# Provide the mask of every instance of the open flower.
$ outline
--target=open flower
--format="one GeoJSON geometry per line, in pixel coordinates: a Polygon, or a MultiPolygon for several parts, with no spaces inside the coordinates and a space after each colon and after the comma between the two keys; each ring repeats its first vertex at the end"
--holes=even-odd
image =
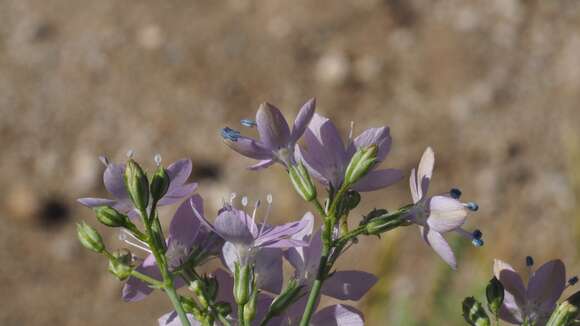
{"type": "MultiPolygon", "coordinates": [[[[342,185],[346,169],[354,154],[359,150],[374,145],[378,147],[376,167],[380,162],[384,161],[390,149],[392,140],[390,136],[388,127],[370,128],[364,131],[354,139],[349,139],[346,148],[337,129],[331,120],[315,113],[304,135],[305,146],[299,146],[299,156],[313,177],[326,186],[337,189],[342,185]]],[[[354,184],[351,188],[360,192],[377,190],[391,185],[402,178],[402,172],[395,169],[388,169],[376,170],[372,167],[368,173],[354,184]]]]}
{"type": "MultiPolygon", "coordinates": [[[[282,248],[306,245],[306,242],[291,237],[307,226],[308,220],[312,218],[312,214],[307,211],[302,220],[277,226],[272,226],[266,223],[272,202],[272,196],[268,195],[267,200],[268,204],[266,216],[260,224],[256,224],[256,214],[261,202],[257,201],[251,216],[243,209],[237,209],[230,203],[225,205],[220,211],[213,224],[206,219],[201,211],[194,208],[196,215],[200,221],[226,241],[222,249],[224,261],[232,272],[236,262],[243,266],[250,264],[255,264],[255,272],[259,288],[278,294],[282,287],[283,280],[282,265],[282,248]]],[[[247,205],[247,198],[243,197],[242,202],[244,209],[247,205]]]]}
{"type": "MultiPolygon", "coordinates": [[[[133,218],[137,217],[138,215],[129,196],[124,182],[125,164],[117,164],[110,162],[106,157],[101,157],[101,161],[105,164],[106,168],[103,175],[103,181],[106,189],[115,199],[93,198],[81,198],[77,200],[85,206],[92,208],[103,206],[109,206],[133,218]]],[[[170,181],[168,189],[164,196],[158,201],[157,206],[171,205],[190,195],[197,187],[197,183],[186,183],[192,171],[192,164],[190,160],[183,159],[173,163],[167,167],[167,171],[170,181]]]]}
{"type": "MultiPolygon", "coordinates": [[[[189,259],[193,256],[199,263],[210,257],[219,255],[223,242],[221,238],[201,224],[194,214],[191,208],[193,206],[203,212],[203,201],[200,195],[195,195],[180,205],[169,225],[169,235],[166,240],[167,248],[166,255],[170,271],[178,268],[189,259]]],[[[154,290],[146,283],[134,277],[130,277],[123,288],[123,299],[127,301],[138,301],[143,299],[154,290]]],[[[136,269],[137,271],[161,281],[162,278],[153,254],[151,252],[136,269]]],[[[134,238],[130,239],[126,238],[126,242],[146,251],[150,251],[146,244],[134,238]]],[[[183,286],[184,282],[180,279],[176,279],[176,288],[183,286]]],[[[130,236],[127,232],[125,236],[130,236]]]]}
{"type": "MultiPolygon", "coordinates": [[[[295,270],[294,277],[300,284],[308,288],[312,285],[317,276],[322,247],[322,242],[319,231],[312,236],[314,221],[310,220],[308,226],[302,231],[294,236],[294,238],[310,242],[308,246],[289,248],[284,255],[295,270]]],[[[352,270],[346,271],[336,271],[322,284],[321,293],[334,299],[358,301],[371,289],[377,281],[376,276],[367,272],[352,270]]],[[[337,305],[325,308],[315,314],[312,320],[312,325],[363,325],[361,313],[349,306],[337,305]]],[[[289,326],[296,323],[301,319],[308,297],[304,296],[290,307],[282,318],[289,326]]]]}
{"type": "Polygon", "coordinates": [[[221,130],[224,141],[230,148],[247,157],[259,160],[261,161],[249,168],[255,170],[265,168],[277,162],[281,163],[287,167],[295,163],[294,151],[295,145],[298,140],[303,134],[313,116],[315,108],[315,99],[310,99],[301,108],[295,120],[292,130],[291,131],[286,120],[278,108],[268,103],[263,103],[259,108],[256,115],[256,121],[247,120],[243,120],[243,125],[251,126],[256,125],[259,135],[259,140],[243,136],[237,131],[226,127],[221,130]]]}
{"type": "Polygon", "coordinates": [[[434,165],[434,152],[429,146],[424,152],[421,158],[417,171],[412,170],[410,178],[410,187],[414,205],[410,210],[409,215],[410,221],[419,225],[421,235],[428,245],[432,247],[440,257],[454,269],[456,269],[457,265],[453,251],[443,236],[444,233],[454,231],[470,239],[476,247],[484,244],[481,239],[482,233],[478,230],[473,232],[469,232],[461,228],[465,222],[469,210],[478,210],[476,203],[463,203],[453,197],[444,195],[438,195],[430,197],[427,194],[431,179],[434,165]]]}
{"type": "Polygon", "coordinates": [[[566,287],[566,277],[565,266],[561,260],[552,260],[539,267],[531,276],[526,287],[522,279],[512,266],[500,260],[495,259],[493,269],[495,277],[501,282],[504,288],[504,299],[503,304],[499,312],[499,317],[503,320],[510,323],[519,325],[526,321],[531,325],[543,326],[547,322],[555,308],[558,300],[566,287]]]}

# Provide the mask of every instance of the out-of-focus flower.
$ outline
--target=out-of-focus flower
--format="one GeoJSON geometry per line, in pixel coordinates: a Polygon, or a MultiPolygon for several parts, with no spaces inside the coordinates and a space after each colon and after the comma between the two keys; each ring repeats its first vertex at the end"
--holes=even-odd
{"type": "MultiPolygon", "coordinates": [[[[169,228],[169,234],[166,240],[167,248],[166,255],[170,271],[178,268],[190,258],[195,255],[196,259],[203,261],[211,256],[218,256],[224,241],[212,231],[203,226],[193,212],[191,207],[195,207],[199,211],[203,211],[203,201],[200,195],[195,195],[180,205],[171,222],[169,228]]],[[[134,277],[130,277],[123,288],[123,299],[127,301],[138,301],[143,299],[154,290],[146,283],[134,277]]],[[[135,269],[144,274],[159,280],[162,279],[153,254],[149,253],[142,263],[135,269]]],[[[129,239],[125,238],[126,242],[146,251],[150,251],[147,245],[134,238],[129,239]]],[[[176,279],[176,288],[183,286],[184,282],[180,279],[176,279]]],[[[124,233],[125,237],[130,236],[128,233],[124,233]]]]}
{"type": "Polygon", "coordinates": [[[247,197],[242,198],[243,209],[236,209],[231,202],[225,205],[220,211],[213,224],[208,221],[201,212],[194,208],[196,215],[200,221],[226,241],[222,250],[224,260],[230,271],[234,271],[234,262],[244,266],[254,263],[258,287],[273,293],[279,293],[282,287],[283,280],[282,265],[282,252],[281,248],[285,248],[305,245],[308,243],[291,237],[307,226],[308,220],[313,219],[311,212],[307,212],[301,220],[277,226],[266,224],[272,202],[272,196],[268,194],[267,199],[268,206],[266,215],[260,224],[256,224],[256,215],[261,201],[256,201],[252,215],[247,214],[245,210],[247,206],[247,197]]]}
{"type": "MultiPolygon", "coordinates": [[[[444,233],[454,231],[470,239],[475,246],[483,246],[482,233],[478,230],[473,232],[469,232],[461,228],[465,222],[469,210],[478,210],[476,203],[463,203],[453,197],[443,195],[427,196],[427,192],[430,184],[434,165],[434,152],[429,146],[424,152],[420,161],[417,171],[412,170],[410,178],[410,183],[411,193],[414,205],[410,210],[408,215],[411,221],[419,226],[421,235],[428,245],[432,247],[440,257],[454,269],[457,267],[456,259],[451,248],[443,236],[444,233]]],[[[458,192],[453,189],[452,193],[456,194],[458,192]]]]}
{"type": "Polygon", "coordinates": [[[304,135],[305,146],[299,146],[298,155],[313,177],[323,184],[336,190],[342,185],[347,167],[352,158],[359,149],[364,149],[373,145],[377,146],[376,163],[367,174],[358,180],[351,188],[360,192],[377,190],[393,184],[402,178],[402,172],[395,169],[389,169],[375,170],[376,166],[385,159],[390,149],[392,140],[390,136],[388,127],[369,128],[352,140],[352,130],[346,148],[339,133],[332,121],[315,113],[304,135]]]}
{"type": "Polygon", "coordinates": [[[526,287],[522,279],[512,266],[507,263],[497,259],[494,262],[493,270],[495,277],[501,282],[505,290],[503,304],[499,312],[499,317],[503,320],[510,323],[519,325],[526,321],[531,325],[541,326],[545,325],[556,306],[558,300],[566,287],[566,275],[564,263],[560,260],[551,260],[539,267],[531,276],[526,287]]]}
{"type": "MultiPolygon", "coordinates": [[[[138,216],[126,188],[124,178],[125,168],[125,164],[117,164],[110,162],[106,157],[100,157],[101,161],[105,164],[106,168],[103,175],[103,181],[106,189],[115,199],[93,198],[82,198],[78,199],[79,203],[85,206],[92,208],[103,206],[109,206],[114,208],[121,213],[127,214],[133,218],[138,216]]],[[[183,159],[173,163],[167,167],[167,171],[170,181],[168,188],[164,195],[157,203],[158,206],[171,205],[192,194],[197,187],[197,183],[186,183],[191,173],[192,167],[191,161],[187,159],[183,159]]]]}
{"type": "Polygon", "coordinates": [[[301,108],[295,120],[291,131],[286,120],[278,108],[268,103],[263,103],[259,108],[256,115],[256,122],[246,119],[242,120],[242,125],[251,127],[256,125],[259,135],[259,140],[243,136],[237,131],[227,127],[222,129],[221,133],[225,143],[231,148],[244,156],[255,159],[260,160],[257,164],[251,166],[250,169],[256,170],[268,167],[277,162],[282,164],[287,167],[295,163],[294,151],[296,143],[303,134],[313,116],[316,104],[315,99],[310,99],[301,108]]]}

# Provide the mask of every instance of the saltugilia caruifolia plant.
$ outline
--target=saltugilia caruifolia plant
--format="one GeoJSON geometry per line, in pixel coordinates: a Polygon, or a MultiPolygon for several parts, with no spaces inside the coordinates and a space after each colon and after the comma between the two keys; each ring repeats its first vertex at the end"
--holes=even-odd
{"type": "Polygon", "coordinates": [[[301,219],[281,225],[273,225],[267,221],[274,212],[274,200],[271,194],[252,202],[245,196],[230,195],[216,214],[205,214],[202,196],[195,192],[197,184],[187,182],[192,168],[190,160],[180,160],[165,168],[156,156],[157,169],[147,175],[131,155],[125,164],[115,164],[105,159],[104,185],[114,199],[82,198],[78,202],[95,210],[98,221],[109,227],[119,229],[120,238],[129,247],[110,251],[97,231],[84,222],[78,225],[79,239],[84,246],[108,258],[110,272],[125,282],[121,298],[130,302],[142,300],[155,290],[165,292],[174,308],[159,319],[159,325],[327,325],[356,326],[365,324],[362,313],[350,305],[337,304],[319,309],[321,294],[339,300],[359,301],[378,280],[372,273],[354,270],[335,270],[335,262],[362,236],[379,236],[399,227],[417,225],[424,241],[454,270],[457,266],[456,258],[443,235],[457,232],[478,247],[483,245],[481,230],[467,231],[463,227],[469,212],[479,209],[476,203],[459,201],[462,192],[455,188],[444,194],[428,195],[434,164],[434,151],[426,148],[417,168],[410,172],[411,202],[396,210],[374,209],[360,220],[357,227],[349,228],[348,220],[366,192],[381,190],[403,179],[401,170],[380,167],[390,151],[392,141],[388,127],[369,128],[354,137],[352,124],[346,143],[331,120],[315,113],[315,100],[311,99],[302,106],[291,129],[278,108],[267,103],[261,105],[254,119],[241,120],[243,126],[256,129],[259,137],[251,138],[229,127],[223,128],[221,134],[226,144],[238,153],[258,161],[249,169],[261,170],[276,164],[284,168],[293,187],[301,198],[312,205],[316,213],[306,212],[301,219]],[[162,220],[158,213],[158,206],[178,204],[178,209],[170,221],[162,220]],[[217,256],[224,266],[207,275],[199,271],[202,265],[217,256]],[[284,259],[295,269],[285,282],[282,269],[284,259]],[[162,221],[169,222],[168,230],[164,229],[162,221]]]}

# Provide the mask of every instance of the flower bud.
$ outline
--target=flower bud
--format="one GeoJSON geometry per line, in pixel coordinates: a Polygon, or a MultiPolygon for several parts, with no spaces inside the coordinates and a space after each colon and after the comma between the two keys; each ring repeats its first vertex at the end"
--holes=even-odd
{"type": "Polygon", "coordinates": [[[77,234],[80,241],[83,246],[88,249],[95,252],[100,253],[104,252],[104,246],[102,238],[98,232],[93,228],[84,222],[82,222],[77,224],[77,234]]]}
{"type": "Polygon", "coordinates": [[[386,215],[379,216],[372,219],[366,224],[365,234],[370,235],[379,235],[400,226],[405,226],[409,224],[403,217],[402,219],[402,214],[384,214],[386,215]]]}
{"type": "Polygon", "coordinates": [[[127,191],[133,203],[138,210],[146,210],[149,202],[149,184],[146,176],[140,166],[133,160],[129,159],[126,165],[124,179],[127,191]]]}
{"type": "Polygon", "coordinates": [[[238,305],[245,305],[249,300],[252,293],[253,283],[253,269],[249,265],[241,266],[236,261],[235,265],[234,280],[234,296],[235,300],[238,305]]]}
{"type": "Polygon", "coordinates": [[[316,188],[313,183],[308,172],[301,161],[298,164],[290,166],[288,171],[290,179],[295,189],[305,201],[310,201],[316,198],[316,188]]]}
{"type": "Polygon", "coordinates": [[[252,321],[255,317],[257,312],[257,297],[258,291],[253,291],[253,292],[250,297],[248,302],[244,305],[243,314],[244,321],[246,325],[250,325],[252,321]]]}
{"type": "Polygon", "coordinates": [[[350,186],[357,182],[361,178],[369,172],[376,162],[376,158],[378,150],[378,146],[374,144],[364,148],[359,149],[353,156],[346,170],[344,180],[345,184],[350,186]]]}
{"type": "Polygon", "coordinates": [[[166,194],[170,184],[170,179],[168,174],[165,168],[160,165],[153,175],[151,179],[150,191],[153,201],[156,202],[162,198],[166,194]]]}
{"type": "Polygon", "coordinates": [[[273,300],[270,306],[269,311],[269,315],[273,317],[279,315],[285,311],[287,307],[291,306],[294,303],[301,297],[300,293],[303,287],[295,280],[293,278],[288,284],[283,292],[273,300]]]}
{"type": "Polygon", "coordinates": [[[122,249],[117,251],[112,254],[114,258],[109,260],[108,270],[120,280],[123,281],[127,279],[131,275],[132,269],[133,269],[131,265],[132,259],[132,255],[130,251],[126,249],[122,249]]]}
{"type": "Polygon", "coordinates": [[[503,303],[504,297],[504,288],[500,281],[494,276],[489,282],[486,288],[486,295],[488,307],[492,314],[497,315],[503,303]]]}
{"type": "Polygon", "coordinates": [[[480,303],[472,297],[467,297],[463,302],[462,306],[463,310],[463,316],[466,321],[469,325],[476,326],[490,326],[490,320],[481,303],[480,303]]]}
{"type": "Polygon", "coordinates": [[[96,217],[98,221],[107,226],[112,227],[120,227],[125,226],[129,223],[129,219],[126,215],[122,214],[113,208],[106,206],[103,206],[95,208],[96,217]]]}
{"type": "Polygon", "coordinates": [[[580,291],[578,291],[557,306],[546,325],[547,326],[563,326],[572,325],[573,321],[577,318],[580,312],[579,308],[580,306],[580,291]]]}

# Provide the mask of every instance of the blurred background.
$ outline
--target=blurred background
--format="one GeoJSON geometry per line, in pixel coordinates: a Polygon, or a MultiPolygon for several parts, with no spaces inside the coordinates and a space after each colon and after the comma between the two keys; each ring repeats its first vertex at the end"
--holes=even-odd
{"type": "MultiPolygon", "coordinates": [[[[368,325],[462,325],[461,300],[468,295],[482,298],[494,258],[504,259],[523,271],[525,255],[533,255],[538,265],[552,258],[564,259],[570,276],[580,273],[580,130],[580,1],[499,0],[463,1],[455,0],[261,1],[144,1],[1,0],[0,5],[0,183],[0,285],[0,325],[152,325],[171,305],[162,295],[154,295],[139,303],[127,304],[120,300],[121,284],[106,272],[106,260],[80,247],[75,234],[75,222],[83,220],[98,226],[91,211],[74,202],[77,197],[105,195],[98,156],[104,154],[116,161],[124,160],[126,151],[134,149],[138,160],[152,169],[154,154],[161,153],[167,163],[183,157],[191,158],[195,167],[192,178],[200,183],[199,191],[206,200],[208,216],[232,190],[255,199],[274,194],[273,216],[279,222],[300,217],[309,207],[301,203],[279,165],[258,173],[245,170],[251,162],[223,146],[218,129],[226,125],[237,128],[240,118],[251,118],[262,101],[274,102],[292,121],[301,104],[314,95],[318,101],[318,112],[334,119],[346,137],[351,119],[358,133],[367,127],[389,125],[393,139],[392,151],[382,167],[397,167],[409,174],[426,146],[432,145],[437,155],[432,193],[443,192],[454,186],[462,188],[465,200],[476,200],[482,209],[470,217],[467,227],[482,229],[487,244],[480,249],[455,235],[448,235],[459,257],[459,271],[453,272],[422,241],[415,227],[405,228],[381,238],[364,239],[343,257],[338,268],[357,268],[378,274],[381,280],[357,307],[364,311],[368,325]]],[[[406,179],[395,186],[366,195],[350,220],[354,224],[373,207],[394,209],[411,201],[406,179]]],[[[101,229],[111,247],[121,246],[116,233],[101,229]]],[[[171,209],[163,211],[168,220],[171,209]]]]}

